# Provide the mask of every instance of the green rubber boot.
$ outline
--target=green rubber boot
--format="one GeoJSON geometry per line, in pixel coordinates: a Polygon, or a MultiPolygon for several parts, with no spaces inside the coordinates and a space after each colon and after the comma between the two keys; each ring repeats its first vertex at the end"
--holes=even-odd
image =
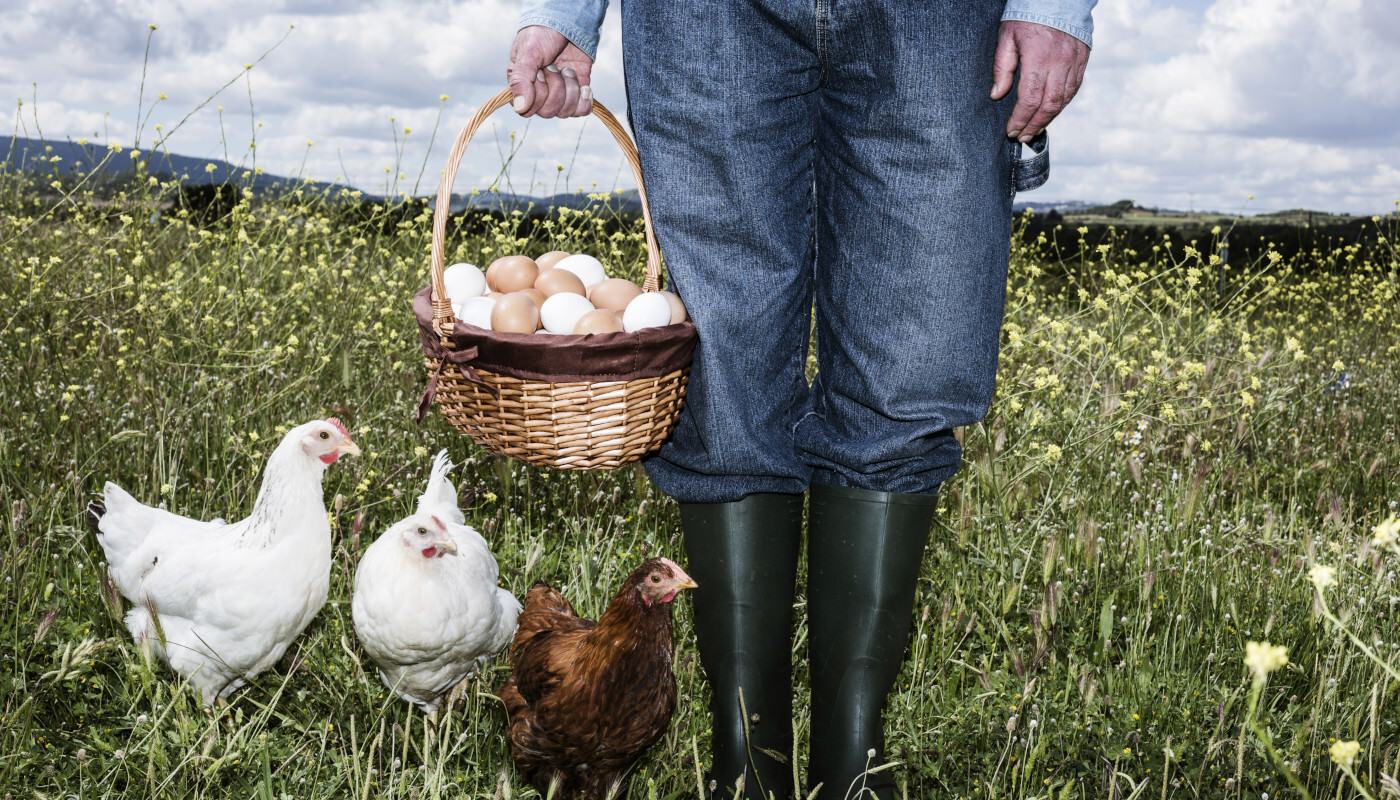
{"type": "Polygon", "coordinates": [[[679,505],[688,563],[686,569],[700,587],[691,593],[698,652],[711,688],[713,770],[709,774],[714,798],[789,798],[793,792],[791,642],[796,570],[801,537],[803,495],[753,494],[735,502],[679,505]],[[742,791],[734,788],[742,778],[742,791]]]}
{"type": "Polygon", "coordinates": [[[894,798],[893,772],[867,773],[884,762],[883,704],[901,669],[910,627],[919,572],[937,501],[936,495],[891,493],[814,484],[810,491],[807,600],[812,697],[809,787],[820,785],[819,799],[894,798]]]}

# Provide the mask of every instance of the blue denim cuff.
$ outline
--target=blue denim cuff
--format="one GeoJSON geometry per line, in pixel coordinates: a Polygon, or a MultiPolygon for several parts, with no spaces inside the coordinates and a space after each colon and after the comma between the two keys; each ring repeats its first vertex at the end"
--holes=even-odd
{"type": "Polygon", "coordinates": [[[592,59],[596,61],[596,53],[599,41],[599,32],[607,7],[607,0],[572,0],[565,2],[558,0],[538,0],[529,4],[523,9],[518,21],[517,30],[528,26],[537,25],[550,28],[560,33],[592,59]]]}
{"type": "Polygon", "coordinates": [[[1048,26],[1072,35],[1092,48],[1092,10],[1098,0],[1008,0],[1002,16],[1003,21],[1013,20],[1029,22],[1048,26]]]}

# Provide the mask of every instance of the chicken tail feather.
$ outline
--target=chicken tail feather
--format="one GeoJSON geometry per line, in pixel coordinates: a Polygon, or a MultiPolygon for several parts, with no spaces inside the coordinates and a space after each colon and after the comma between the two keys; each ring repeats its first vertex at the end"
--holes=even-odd
{"type": "Polygon", "coordinates": [[[107,508],[102,497],[99,495],[91,500],[86,508],[85,516],[89,527],[93,534],[97,535],[101,535],[100,524],[102,518],[107,512],[107,508]]]}
{"type": "MultiPolygon", "coordinates": [[[[152,524],[152,509],[141,504],[119,486],[109,481],[105,485],[101,495],[93,500],[86,509],[86,518],[93,529],[110,565],[118,570],[146,538],[152,524]]],[[[130,586],[124,586],[120,577],[113,575],[124,592],[134,589],[130,586]]]]}
{"type": "Polygon", "coordinates": [[[527,592],[524,610],[528,612],[552,612],[572,617],[577,615],[569,601],[557,590],[544,581],[540,580],[535,582],[527,592]]]}
{"type": "Polygon", "coordinates": [[[431,472],[425,490],[419,499],[418,512],[423,513],[445,514],[451,523],[465,524],[465,517],[459,509],[457,488],[448,477],[454,466],[449,457],[447,450],[443,449],[435,455],[431,472]]]}

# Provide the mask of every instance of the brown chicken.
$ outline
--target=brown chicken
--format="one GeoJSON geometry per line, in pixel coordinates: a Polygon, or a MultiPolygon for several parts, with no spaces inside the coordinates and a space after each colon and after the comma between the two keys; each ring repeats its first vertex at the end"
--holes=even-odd
{"type": "Polygon", "coordinates": [[[512,757],[521,774],[543,795],[549,796],[551,784],[557,783],[553,797],[598,800],[622,794],[624,776],[633,763],[664,734],[676,706],[676,686],[672,668],[672,601],[681,590],[698,585],[673,561],[656,557],[641,564],[628,578],[597,622],[577,616],[569,602],[546,582],[536,582],[527,593],[511,648],[513,673],[496,693],[504,703],[510,719],[508,734],[512,757]]]}

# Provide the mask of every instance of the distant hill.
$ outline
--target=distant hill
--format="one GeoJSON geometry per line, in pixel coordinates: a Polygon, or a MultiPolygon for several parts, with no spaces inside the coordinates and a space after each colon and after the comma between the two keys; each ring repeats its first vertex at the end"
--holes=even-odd
{"type": "Polygon", "coordinates": [[[1205,210],[1187,211],[1144,207],[1131,200],[1125,199],[1109,204],[1093,204],[1076,201],[1040,204],[1029,202],[1016,204],[1016,212],[1033,208],[1038,215],[1055,216],[1081,223],[1099,221],[1127,226],[1138,225],[1178,226],[1184,228],[1219,225],[1232,226],[1288,225],[1307,226],[1369,223],[1370,217],[1300,208],[1245,216],[1240,214],[1205,210]]]}
{"type": "MultiPolygon", "coordinates": [[[[325,192],[327,197],[338,199],[351,186],[275,175],[234,165],[222,160],[192,157],[160,151],[142,151],[134,156],[130,149],[115,149],[82,141],[54,141],[11,136],[0,138],[0,169],[60,177],[70,181],[95,172],[97,185],[116,184],[133,174],[134,158],[142,159],[146,174],[197,188],[222,185],[247,186],[258,194],[275,194],[293,189],[325,192]]],[[[1287,224],[1309,226],[1346,224],[1354,220],[1350,216],[1300,209],[1244,217],[1208,211],[1185,212],[1177,210],[1142,207],[1127,199],[1108,204],[1078,200],[1045,200],[1032,198],[1016,200],[1012,209],[1019,213],[1031,209],[1043,220],[1049,214],[1061,219],[1114,221],[1126,225],[1192,226],[1220,222],[1287,224]]],[[[553,208],[604,209],[624,216],[641,213],[640,196],[636,190],[608,193],[605,200],[578,191],[541,197],[486,190],[454,194],[450,207],[453,214],[472,209],[502,214],[518,211],[530,215],[543,215],[553,208]]],[[[384,200],[382,196],[361,191],[358,202],[375,203],[384,200]]],[[[433,202],[433,195],[418,199],[433,202]]]]}
{"type": "Polygon", "coordinates": [[[1075,262],[1104,244],[1120,251],[1147,252],[1169,238],[1180,244],[1189,244],[1232,263],[1252,263],[1275,253],[1284,257],[1356,246],[1367,253],[1383,246],[1385,229],[1367,217],[1300,209],[1244,216],[1205,211],[1185,212],[1140,207],[1128,199],[1105,205],[1078,204],[1056,208],[1033,204],[1034,215],[1018,211],[1016,230],[1024,242],[1046,243],[1041,252],[1055,259],[1075,262]]]}
{"type": "Polygon", "coordinates": [[[42,140],[20,137],[0,137],[0,168],[74,180],[91,174],[101,183],[118,181],[134,173],[135,163],[139,158],[146,173],[163,180],[175,180],[182,184],[196,186],[230,183],[239,186],[247,186],[257,193],[274,193],[296,188],[333,192],[350,188],[339,184],[288,178],[234,165],[222,160],[198,158],[160,151],[143,150],[135,153],[125,148],[119,150],[87,142],[42,140]]]}
{"type": "Polygon", "coordinates": [[[594,209],[606,209],[622,215],[641,214],[640,194],[636,189],[606,193],[606,199],[596,199],[582,192],[560,193],[544,197],[486,191],[480,191],[468,194],[454,194],[450,207],[452,214],[468,209],[478,209],[508,213],[518,210],[523,213],[542,212],[549,208],[594,209]]]}
{"type": "Polygon", "coordinates": [[[1099,203],[1074,200],[1062,201],[1042,201],[1033,198],[1013,202],[1013,211],[1023,211],[1027,209],[1034,209],[1038,214],[1053,210],[1065,215],[1083,213],[1089,209],[1099,207],[1099,203]]]}
{"type": "MultiPolygon", "coordinates": [[[[135,158],[143,162],[146,174],[188,186],[234,185],[247,186],[258,194],[277,194],[294,188],[324,192],[333,199],[352,186],[285,177],[234,165],[222,160],[191,157],[162,151],[141,151],[134,156],[129,148],[119,150],[87,142],[41,140],[12,136],[0,138],[0,169],[56,176],[71,182],[91,174],[100,185],[118,182],[134,174],[135,158]]],[[[506,213],[514,211],[543,213],[546,209],[565,207],[576,209],[606,208],[624,215],[641,213],[640,197],[636,189],[610,194],[605,201],[593,199],[581,192],[563,193],[542,197],[487,191],[453,195],[451,209],[454,214],[472,208],[506,213]]],[[[360,202],[377,202],[384,197],[362,192],[360,202]]]]}

